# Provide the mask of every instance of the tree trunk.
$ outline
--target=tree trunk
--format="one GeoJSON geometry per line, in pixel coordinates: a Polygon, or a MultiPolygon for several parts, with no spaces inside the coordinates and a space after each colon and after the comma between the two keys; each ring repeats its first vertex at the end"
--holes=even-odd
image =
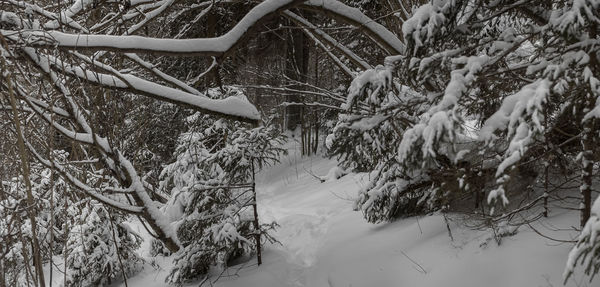
{"type": "Polygon", "coordinates": [[[27,203],[29,207],[27,212],[29,216],[31,226],[32,238],[33,261],[36,269],[37,277],[39,281],[39,286],[45,286],[45,284],[40,247],[38,240],[37,229],[37,225],[35,213],[35,204],[32,192],[32,188],[30,180],[29,162],[26,151],[21,127],[12,84],[12,80],[8,79],[7,84],[9,90],[8,93],[13,113],[15,129],[17,136],[18,149],[20,155],[22,170],[23,180],[26,186],[27,203]]]}
{"type": "Polygon", "coordinates": [[[255,232],[255,236],[257,255],[257,262],[259,266],[262,264],[261,243],[260,241],[261,237],[260,227],[257,208],[256,186],[255,179],[255,171],[254,160],[252,160],[252,185],[253,201],[254,223],[253,221],[255,232]]]}
{"type": "MultiPolygon", "coordinates": [[[[287,49],[286,76],[293,80],[302,82],[306,82],[306,76],[308,71],[309,49],[309,41],[301,30],[298,29],[290,31],[289,35],[287,49]]],[[[294,130],[300,123],[302,115],[302,106],[297,105],[286,106],[285,113],[285,123],[288,130],[294,130]]],[[[287,96],[287,102],[300,102],[302,101],[299,95],[295,94],[291,94],[287,96]]],[[[291,86],[294,88],[300,88],[298,87],[291,86]]]]}
{"type": "Polygon", "coordinates": [[[319,138],[319,126],[320,126],[319,122],[318,115],[315,114],[315,122],[314,126],[315,130],[315,135],[313,145],[313,153],[315,153],[316,154],[318,150],[319,138]]]}
{"type": "MultiPolygon", "coordinates": [[[[582,197],[582,201],[580,205],[581,211],[581,228],[585,225],[590,216],[592,202],[591,198],[592,190],[593,168],[594,162],[593,151],[596,137],[594,127],[595,119],[593,118],[583,122],[583,130],[581,142],[582,148],[582,164],[581,185],[580,189],[582,197]]],[[[589,109],[594,107],[595,103],[594,99],[588,94],[586,101],[586,108],[589,109]]]]}
{"type": "MultiPolygon", "coordinates": [[[[219,72],[221,63],[222,60],[218,60],[218,65],[207,75],[206,80],[206,87],[210,87],[215,85],[222,90],[223,86],[219,72]]],[[[215,11],[213,10],[207,14],[207,24],[206,37],[212,38],[217,36],[217,23],[218,19],[215,11]]],[[[212,60],[207,62],[210,63],[212,60]]]]}
{"type": "Polygon", "coordinates": [[[548,200],[549,192],[548,194],[549,172],[549,163],[547,162],[545,162],[545,168],[544,172],[545,174],[544,191],[545,189],[544,196],[543,206],[544,208],[544,214],[543,212],[544,217],[548,217],[548,200]]]}
{"type": "Polygon", "coordinates": [[[307,124],[306,123],[307,132],[307,136],[306,147],[307,155],[310,156],[312,152],[311,144],[312,142],[312,125],[310,121],[310,117],[307,117],[309,120],[307,124]]]}
{"type": "MultiPolygon", "coordinates": [[[[547,155],[544,162],[545,167],[544,172],[545,179],[544,184],[544,201],[543,199],[544,214],[543,212],[544,217],[548,217],[548,203],[549,191],[548,187],[549,181],[549,167],[550,165],[549,160],[547,155]]],[[[548,108],[547,106],[544,110],[544,129],[547,133],[548,129],[548,108]]],[[[546,139],[546,152],[550,152],[550,147],[548,146],[548,142],[546,139]]]]}

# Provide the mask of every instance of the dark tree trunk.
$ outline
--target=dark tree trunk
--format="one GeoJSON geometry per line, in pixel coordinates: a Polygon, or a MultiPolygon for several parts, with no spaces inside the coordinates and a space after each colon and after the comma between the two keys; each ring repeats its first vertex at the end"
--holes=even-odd
{"type": "MultiPolygon", "coordinates": [[[[591,118],[583,123],[583,131],[581,140],[582,150],[582,164],[581,185],[580,189],[582,197],[581,208],[581,228],[585,225],[590,216],[592,201],[591,197],[592,191],[593,170],[594,160],[594,146],[596,141],[595,128],[594,129],[595,119],[591,118]]],[[[588,94],[586,97],[585,105],[589,110],[595,106],[595,100],[588,94]]]]}
{"type": "Polygon", "coordinates": [[[253,222],[255,234],[255,240],[257,256],[257,264],[260,266],[262,263],[262,258],[261,243],[260,238],[261,240],[261,234],[259,221],[257,207],[256,189],[255,176],[255,169],[254,160],[252,160],[252,182],[253,204],[254,220],[253,222]]]}
{"type": "MultiPolygon", "coordinates": [[[[218,61],[219,64],[207,75],[206,80],[206,87],[216,86],[222,89],[223,87],[221,79],[219,72],[219,67],[221,63],[221,60],[218,61]]],[[[216,14],[213,10],[213,12],[207,14],[207,20],[206,37],[211,38],[217,36],[217,31],[218,19],[216,14]]],[[[207,63],[209,63],[213,60],[211,60],[207,63]]]]}
{"type": "MultiPolygon", "coordinates": [[[[306,82],[309,61],[309,39],[307,39],[301,30],[296,29],[291,31],[288,36],[286,70],[286,76],[295,81],[306,82]]],[[[293,130],[301,123],[302,111],[302,106],[297,105],[286,106],[285,119],[285,125],[288,130],[293,130]]],[[[300,96],[296,94],[289,94],[286,100],[289,102],[300,102],[302,101],[300,96]]]]}
{"type": "Polygon", "coordinates": [[[318,150],[319,136],[319,129],[320,127],[318,115],[315,112],[315,125],[314,123],[315,133],[313,145],[313,153],[315,153],[316,154],[318,150]]]}

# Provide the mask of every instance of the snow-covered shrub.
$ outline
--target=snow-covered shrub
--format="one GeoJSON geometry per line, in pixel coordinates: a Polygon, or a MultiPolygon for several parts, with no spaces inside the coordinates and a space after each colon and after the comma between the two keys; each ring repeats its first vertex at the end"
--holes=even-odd
{"type": "MultiPolygon", "coordinates": [[[[27,283],[35,284],[31,275],[35,272],[33,268],[33,236],[30,212],[34,215],[36,223],[37,242],[41,251],[41,260],[45,262],[53,255],[60,254],[65,242],[63,225],[68,219],[65,210],[65,202],[69,205],[72,201],[68,194],[72,190],[56,173],[37,163],[30,165],[29,178],[32,196],[35,200],[35,205],[30,208],[27,202],[27,188],[22,175],[14,177],[10,180],[2,181],[0,189],[5,196],[0,197],[0,251],[5,256],[0,256],[0,267],[6,284],[10,286],[27,285],[27,283]]],[[[64,151],[55,151],[53,156],[63,160],[67,155],[64,151]]]]}
{"type": "MultiPolygon", "coordinates": [[[[522,190],[530,190],[535,180],[547,167],[564,166],[565,159],[573,159],[583,148],[583,177],[590,182],[592,153],[598,137],[592,134],[598,107],[596,99],[600,94],[596,66],[591,64],[599,49],[589,47],[585,41],[594,35],[589,28],[598,24],[598,1],[556,1],[551,4],[541,1],[528,1],[514,9],[507,9],[508,1],[496,1],[484,4],[468,1],[435,0],[416,8],[402,26],[405,49],[398,55],[386,57],[385,65],[360,73],[351,84],[337,125],[327,142],[332,154],[340,156],[342,165],[365,171],[373,171],[370,183],[360,191],[356,207],[364,212],[367,220],[375,222],[413,213],[416,205],[421,212],[434,209],[444,209],[459,197],[476,200],[475,207],[485,198],[489,204],[483,213],[492,214],[499,208],[507,210],[530,200],[538,201],[549,196],[538,190],[532,200],[522,190]],[[405,86],[409,87],[412,97],[400,97],[405,86]],[[578,143],[572,139],[582,132],[588,134],[578,143]],[[389,95],[396,95],[398,100],[387,106],[389,95]],[[562,129],[566,126],[573,127],[568,138],[562,129]],[[511,206],[509,193],[520,198],[511,206]],[[368,127],[364,122],[379,123],[368,127]],[[380,146],[385,152],[372,148],[380,146]],[[389,129],[384,123],[393,123],[389,129]],[[549,6],[558,9],[551,12],[549,6]]],[[[582,185],[588,195],[591,182],[582,185]]],[[[589,208],[589,195],[585,205],[589,208]]]]}
{"type": "MultiPolygon", "coordinates": [[[[3,272],[3,279],[6,284],[16,286],[17,282],[30,283],[34,284],[26,273],[26,266],[32,265],[30,244],[28,239],[31,239],[31,226],[25,212],[20,212],[22,204],[17,200],[8,198],[3,200],[0,205],[0,239],[2,242],[0,249],[3,255],[1,258],[1,272],[3,272]]],[[[3,182],[3,189],[9,188],[9,182],[3,182]]]]}
{"type": "Polygon", "coordinates": [[[155,257],[160,255],[163,256],[170,256],[171,254],[170,250],[159,240],[154,238],[152,240],[151,238],[150,248],[149,252],[150,256],[155,257]]]}
{"type": "Polygon", "coordinates": [[[344,168],[356,171],[365,171],[372,170],[377,165],[379,161],[386,160],[393,156],[388,151],[394,141],[398,139],[398,134],[392,125],[397,124],[389,121],[387,117],[383,116],[357,115],[340,114],[337,123],[332,132],[327,138],[328,155],[335,156],[344,168]]]}
{"type": "Polygon", "coordinates": [[[392,81],[392,67],[379,66],[360,75],[352,82],[348,90],[348,101],[342,105],[344,112],[339,115],[338,121],[333,131],[327,138],[328,153],[332,156],[336,156],[343,167],[357,171],[371,171],[370,182],[359,191],[359,195],[355,203],[355,209],[361,210],[369,222],[389,221],[399,217],[423,213],[437,208],[432,197],[442,184],[434,180],[433,170],[450,167],[444,164],[447,158],[435,158],[426,162],[420,161],[419,170],[413,173],[408,167],[413,167],[405,161],[399,161],[397,156],[402,147],[399,143],[403,138],[409,125],[419,119],[415,116],[423,112],[422,108],[427,99],[409,88],[392,81]]]}
{"type": "MultiPolygon", "coordinates": [[[[43,263],[49,263],[53,256],[67,257],[67,286],[101,286],[123,277],[122,266],[127,276],[140,269],[142,260],[135,253],[141,242],[141,238],[130,230],[123,222],[125,218],[120,212],[112,211],[90,199],[86,199],[66,182],[59,172],[34,162],[30,167],[29,178],[32,196],[36,204],[29,209],[27,202],[27,188],[22,175],[13,178],[9,181],[2,181],[1,191],[11,196],[0,198],[0,226],[1,252],[7,255],[0,257],[4,283],[10,286],[21,286],[36,285],[34,281],[36,271],[33,263],[34,245],[30,212],[35,216],[37,239],[43,263]]],[[[54,159],[61,162],[68,160],[68,153],[56,150],[51,154],[54,159]]],[[[87,182],[100,186],[105,185],[101,178],[91,177],[87,182]]],[[[84,174],[83,170],[73,169],[73,174],[84,174]]]]}
{"type": "Polygon", "coordinates": [[[252,188],[255,173],[264,165],[277,162],[279,157],[284,151],[280,146],[284,139],[275,126],[267,126],[248,128],[226,120],[213,120],[209,117],[196,114],[187,119],[191,129],[179,137],[175,162],[166,166],[161,175],[161,189],[170,194],[171,199],[165,207],[166,211],[176,221],[178,237],[183,247],[176,255],[173,268],[167,280],[173,283],[179,283],[206,273],[211,267],[226,268],[229,261],[244,254],[249,254],[254,251],[257,233],[268,238],[266,226],[260,226],[256,231],[253,212],[254,196],[252,188]]]}
{"type": "Polygon", "coordinates": [[[134,232],[122,221],[124,217],[117,212],[100,205],[89,202],[79,206],[74,206],[69,209],[70,214],[75,218],[70,230],[67,245],[68,256],[66,264],[68,269],[68,286],[103,286],[109,284],[114,280],[128,276],[140,270],[142,266],[142,260],[135,251],[141,244],[141,237],[134,232]]]}
{"type": "Polygon", "coordinates": [[[600,270],[600,198],[597,198],[591,211],[591,216],[583,228],[580,235],[577,243],[570,253],[566,265],[564,276],[566,282],[573,273],[576,266],[581,265],[584,269],[585,274],[590,275],[590,282],[600,270]]]}
{"type": "Polygon", "coordinates": [[[335,156],[344,168],[356,171],[369,171],[374,169],[379,163],[391,160],[397,147],[397,143],[401,138],[408,123],[414,121],[414,115],[423,99],[407,87],[396,85],[392,81],[391,68],[378,67],[367,71],[355,78],[348,89],[348,100],[342,105],[343,111],[339,114],[337,122],[331,133],[327,136],[326,143],[329,156],[335,156]]]}

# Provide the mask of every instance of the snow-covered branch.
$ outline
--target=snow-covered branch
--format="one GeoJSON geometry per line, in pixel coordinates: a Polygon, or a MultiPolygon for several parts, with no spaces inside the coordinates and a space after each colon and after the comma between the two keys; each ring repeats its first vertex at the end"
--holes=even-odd
{"type": "MultiPolygon", "coordinates": [[[[307,20],[292,12],[288,10],[283,12],[284,15],[302,27],[305,27],[304,31],[306,31],[312,37],[319,39],[319,43],[324,42],[335,49],[341,53],[345,56],[355,64],[363,69],[368,69],[373,68],[366,61],[357,55],[351,50],[342,44],[307,20]]],[[[328,48],[326,51],[329,52],[328,48]]]]}
{"type": "Polygon", "coordinates": [[[373,20],[360,11],[359,9],[348,6],[341,2],[336,0],[310,0],[305,2],[302,6],[304,8],[321,12],[332,15],[337,19],[350,24],[362,30],[376,43],[390,54],[394,55],[403,53],[405,49],[405,44],[394,34],[382,25],[373,20]]]}
{"type": "Polygon", "coordinates": [[[268,18],[276,16],[282,11],[299,4],[300,0],[268,0],[259,4],[248,12],[236,26],[224,35],[213,38],[179,39],[166,39],[127,35],[119,36],[112,35],[74,34],[55,31],[26,30],[20,31],[0,30],[0,34],[17,43],[23,42],[26,46],[39,47],[54,47],[67,50],[86,50],[99,51],[103,50],[130,53],[155,53],[160,54],[196,56],[200,55],[213,56],[225,56],[250,35],[252,30],[257,28],[260,23],[268,18]]]}
{"type": "Polygon", "coordinates": [[[204,96],[193,94],[176,89],[164,86],[157,83],[140,78],[130,74],[122,74],[109,66],[90,59],[90,63],[102,69],[112,71],[113,74],[98,73],[84,68],[66,63],[54,57],[45,55],[41,53],[37,53],[33,50],[27,50],[27,53],[31,60],[37,63],[41,66],[47,66],[59,71],[78,78],[89,83],[105,87],[123,90],[155,98],[160,100],[190,107],[203,112],[248,122],[255,122],[260,119],[260,115],[254,106],[245,99],[233,97],[220,100],[215,100],[204,96]]]}
{"type": "MultiPolygon", "coordinates": [[[[82,182],[76,177],[70,174],[64,166],[53,160],[48,160],[41,156],[31,144],[26,141],[26,145],[29,150],[39,162],[50,168],[52,168],[59,172],[64,178],[74,186],[100,202],[116,209],[134,214],[140,214],[143,212],[144,208],[123,203],[115,199],[103,195],[95,189],[82,182]]],[[[109,188],[106,190],[118,190],[115,188],[109,188]]]]}

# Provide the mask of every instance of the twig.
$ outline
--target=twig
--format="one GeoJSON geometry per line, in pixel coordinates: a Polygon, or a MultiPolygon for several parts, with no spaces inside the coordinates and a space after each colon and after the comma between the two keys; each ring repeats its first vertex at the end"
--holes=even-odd
{"type": "Polygon", "coordinates": [[[414,264],[418,266],[421,270],[419,271],[418,269],[418,271],[424,273],[422,274],[427,274],[428,272],[422,267],[424,266],[422,266],[407,255],[404,251],[400,250],[399,250],[402,254],[414,264]]]}
{"type": "Polygon", "coordinates": [[[324,183],[326,180],[321,177],[316,175],[312,172],[303,167],[304,171],[318,180],[322,183],[324,183]]]}
{"type": "Polygon", "coordinates": [[[446,215],[444,213],[443,218],[444,216],[444,221],[445,221],[449,236],[452,242],[454,241],[454,239],[452,234],[451,229],[449,225],[449,221],[446,215]]]}
{"type": "MultiPolygon", "coordinates": [[[[529,222],[525,221],[525,222],[534,232],[543,237],[550,240],[563,243],[575,243],[578,241],[574,240],[566,240],[556,239],[543,234],[531,225],[529,222]]],[[[523,217],[520,213],[519,216],[523,217]]]]}

